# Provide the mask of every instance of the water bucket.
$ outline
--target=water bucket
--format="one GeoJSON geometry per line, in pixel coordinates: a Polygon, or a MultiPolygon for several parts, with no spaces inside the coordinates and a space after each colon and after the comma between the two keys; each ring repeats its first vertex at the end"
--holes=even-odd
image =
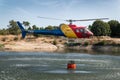
{"type": "Polygon", "coordinates": [[[67,69],[76,69],[76,65],[74,61],[70,61],[67,65],[67,69]]]}

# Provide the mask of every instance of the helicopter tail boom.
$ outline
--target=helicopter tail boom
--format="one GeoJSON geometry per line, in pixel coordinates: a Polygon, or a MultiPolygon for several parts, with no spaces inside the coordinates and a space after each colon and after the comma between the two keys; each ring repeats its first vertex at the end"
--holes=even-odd
{"type": "Polygon", "coordinates": [[[51,30],[25,30],[22,25],[18,20],[17,23],[18,25],[21,30],[22,34],[22,38],[25,38],[27,32],[28,33],[37,34],[50,35],[61,36],[65,36],[63,32],[59,29],[51,30]]]}

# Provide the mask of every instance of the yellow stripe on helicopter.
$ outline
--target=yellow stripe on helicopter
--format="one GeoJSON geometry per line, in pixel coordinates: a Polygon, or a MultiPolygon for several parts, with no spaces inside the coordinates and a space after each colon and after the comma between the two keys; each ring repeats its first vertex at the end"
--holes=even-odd
{"type": "Polygon", "coordinates": [[[60,26],[61,30],[64,34],[66,37],[73,38],[77,38],[77,36],[74,32],[69,26],[65,24],[61,24],[60,26]]]}

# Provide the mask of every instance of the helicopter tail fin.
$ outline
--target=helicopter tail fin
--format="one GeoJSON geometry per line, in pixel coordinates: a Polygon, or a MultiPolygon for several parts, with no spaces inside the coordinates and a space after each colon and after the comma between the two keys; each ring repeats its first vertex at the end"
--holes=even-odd
{"type": "Polygon", "coordinates": [[[26,31],[23,27],[21,23],[18,21],[17,22],[18,25],[21,30],[22,34],[22,38],[25,38],[27,32],[26,31]]]}

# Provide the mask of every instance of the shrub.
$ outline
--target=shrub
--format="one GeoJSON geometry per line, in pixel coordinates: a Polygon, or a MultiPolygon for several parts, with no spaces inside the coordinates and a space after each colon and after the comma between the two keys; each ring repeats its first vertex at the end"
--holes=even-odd
{"type": "Polygon", "coordinates": [[[2,44],[0,44],[0,48],[4,47],[4,45],[2,44]]]}
{"type": "Polygon", "coordinates": [[[74,46],[80,46],[82,44],[80,43],[65,43],[65,45],[69,47],[74,46]]]}
{"type": "Polygon", "coordinates": [[[53,42],[53,45],[56,45],[57,43],[57,41],[55,39],[53,42]]]}
{"type": "Polygon", "coordinates": [[[119,22],[115,20],[112,20],[107,23],[110,25],[111,32],[111,36],[114,37],[119,36],[120,30],[120,23],[119,22]]]}
{"type": "Polygon", "coordinates": [[[2,41],[4,42],[8,39],[5,37],[1,39],[3,40],[2,41]]]}
{"type": "Polygon", "coordinates": [[[95,36],[109,36],[111,33],[110,27],[108,23],[101,21],[98,20],[96,21],[92,24],[91,30],[95,36]]]}
{"type": "Polygon", "coordinates": [[[17,41],[18,39],[18,37],[14,37],[14,41],[17,41]]]}
{"type": "Polygon", "coordinates": [[[83,42],[85,43],[82,45],[87,46],[89,45],[89,42],[83,42]]]}
{"type": "Polygon", "coordinates": [[[95,44],[94,45],[98,46],[102,46],[106,44],[106,42],[105,41],[101,41],[95,44]]]}

